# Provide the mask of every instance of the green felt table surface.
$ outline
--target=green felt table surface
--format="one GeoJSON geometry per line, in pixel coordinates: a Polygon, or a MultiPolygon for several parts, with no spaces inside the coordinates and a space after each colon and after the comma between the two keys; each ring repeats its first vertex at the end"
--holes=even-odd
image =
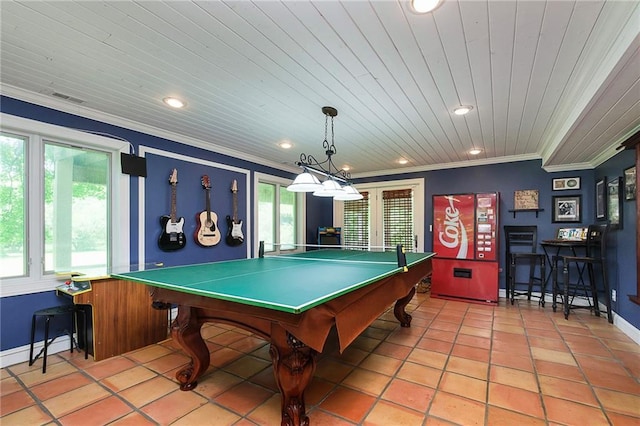
{"type": "MultiPolygon", "coordinates": [[[[323,249],[285,256],[274,256],[171,267],[124,273],[113,273],[112,277],[188,293],[293,313],[299,313],[337,297],[397,273],[402,273],[403,268],[399,267],[396,252],[375,252],[323,249]]],[[[433,257],[434,253],[406,253],[406,262],[409,267],[433,257]]]]}

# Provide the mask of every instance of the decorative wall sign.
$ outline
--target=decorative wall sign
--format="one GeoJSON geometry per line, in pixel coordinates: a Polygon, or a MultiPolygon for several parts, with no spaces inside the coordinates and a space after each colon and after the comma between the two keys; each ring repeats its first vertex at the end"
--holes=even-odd
{"type": "Polygon", "coordinates": [[[514,194],[514,210],[522,210],[539,209],[539,190],[516,190],[514,194]]]}
{"type": "Polygon", "coordinates": [[[632,166],[624,170],[624,182],[625,200],[632,200],[636,199],[637,183],[636,170],[636,166],[632,166]]]}
{"type": "Polygon", "coordinates": [[[595,191],[596,203],[595,201],[596,211],[596,220],[606,220],[606,210],[607,202],[605,182],[606,182],[606,177],[602,177],[602,178],[596,181],[595,191]]]}
{"type": "Polygon", "coordinates": [[[552,181],[552,188],[554,191],[563,190],[575,190],[580,189],[580,177],[572,177],[570,178],[554,178],[552,181]]]}
{"type": "Polygon", "coordinates": [[[552,205],[553,211],[553,223],[577,223],[581,222],[581,195],[574,195],[572,196],[554,196],[552,205]]]}

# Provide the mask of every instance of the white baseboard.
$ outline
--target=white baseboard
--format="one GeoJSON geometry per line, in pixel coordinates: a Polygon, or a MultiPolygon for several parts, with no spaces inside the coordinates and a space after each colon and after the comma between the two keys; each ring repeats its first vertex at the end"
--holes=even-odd
{"type": "MultiPolygon", "coordinates": [[[[23,346],[9,349],[1,352],[0,355],[0,368],[4,368],[13,365],[29,361],[29,357],[30,345],[28,344],[23,346]]],[[[48,355],[70,350],[70,340],[68,335],[64,335],[56,338],[49,346],[47,351],[48,355]]],[[[34,342],[34,357],[40,352],[44,345],[44,341],[34,342]]],[[[40,360],[44,354],[39,358],[40,360]]]]}

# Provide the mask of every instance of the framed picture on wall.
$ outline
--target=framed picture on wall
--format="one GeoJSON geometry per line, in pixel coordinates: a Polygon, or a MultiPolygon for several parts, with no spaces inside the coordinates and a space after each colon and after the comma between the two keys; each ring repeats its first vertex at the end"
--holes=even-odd
{"type": "Polygon", "coordinates": [[[573,195],[571,196],[553,196],[552,206],[553,214],[553,223],[577,223],[581,222],[581,195],[573,195]]]}
{"type": "Polygon", "coordinates": [[[607,203],[606,200],[606,186],[605,188],[606,177],[603,177],[596,181],[595,192],[596,220],[606,220],[607,203]]]}
{"type": "Polygon", "coordinates": [[[622,225],[622,195],[620,192],[622,178],[616,177],[607,183],[607,213],[609,224],[614,229],[621,229],[622,225]]]}
{"type": "Polygon", "coordinates": [[[636,199],[637,184],[636,177],[636,166],[632,166],[624,170],[624,186],[625,200],[632,200],[636,199]]]}
{"type": "Polygon", "coordinates": [[[556,178],[552,179],[552,188],[554,191],[563,190],[575,190],[580,189],[580,177],[572,177],[570,178],[556,178]]]}

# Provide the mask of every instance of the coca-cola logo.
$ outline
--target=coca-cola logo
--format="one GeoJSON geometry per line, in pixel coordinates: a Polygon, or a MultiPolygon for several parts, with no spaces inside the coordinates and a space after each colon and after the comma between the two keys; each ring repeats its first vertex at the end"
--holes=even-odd
{"type": "Polygon", "coordinates": [[[458,247],[458,252],[455,258],[466,258],[468,245],[467,233],[461,219],[459,210],[455,206],[455,198],[451,196],[444,197],[448,200],[449,204],[445,209],[444,230],[439,232],[438,238],[442,246],[451,249],[458,247]]]}

